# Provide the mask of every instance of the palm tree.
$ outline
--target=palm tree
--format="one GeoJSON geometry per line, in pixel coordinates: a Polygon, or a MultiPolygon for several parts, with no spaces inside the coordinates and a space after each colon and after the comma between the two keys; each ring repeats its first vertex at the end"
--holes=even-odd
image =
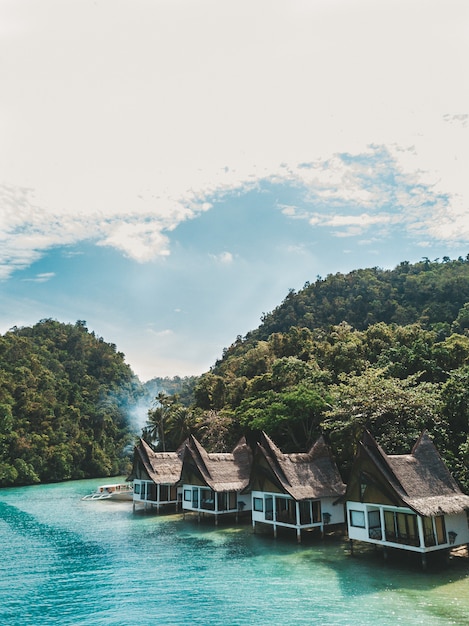
{"type": "Polygon", "coordinates": [[[171,443],[173,449],[177,449],[178,446],[193,432],[195,424],[195,417],[193,411],[189,408],[180,404],[174,404],[170,410],[166,424],[166,441],[171,443]]]}
{"type": "Polygon", "coordinates": [[[156,442],[158,447],[162,447],[162,451],[166,451],[165,433],[166,427],[166,423],[172,407],[175,401],[173,397],[161,392],[155,398],[153,409],[149,409],[147,422],[144,431],[150,437],[152,441],[156,442]]]}

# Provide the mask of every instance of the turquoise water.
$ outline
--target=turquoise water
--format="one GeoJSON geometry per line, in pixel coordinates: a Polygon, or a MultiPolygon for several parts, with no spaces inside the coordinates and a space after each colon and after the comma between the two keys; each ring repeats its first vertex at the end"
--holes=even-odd
{"type": "Polygon", "coordinates": [[[423,573],[415,559],[405,563],[394,560],[385,564],[373,551],[362,550],[353,558],[349,556],[347,543],[342,540],[309,540],[298,547],[293,534],[276,540],[269,534],[253,534],[250,525],[213,527],[213,522],[201,522],[178,515],[133,514],[131,503],[81,502],[80,497],[92,491],[100,481],[78,481],[69,483],[0,490],[0,538],[2,549],[0,588],[0,624],[24,626],[61,625],[231,625],[319,625],[469,624],[469,561],[455,558],[442,572],[435,566],[423,573]]]}

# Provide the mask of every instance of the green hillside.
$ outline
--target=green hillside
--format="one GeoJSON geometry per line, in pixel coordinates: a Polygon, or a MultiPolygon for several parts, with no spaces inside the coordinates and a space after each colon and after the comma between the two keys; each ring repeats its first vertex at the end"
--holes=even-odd
{"type": "Polygon", "coordinates": [[[140,384],[114,345],[107,343],[87,330],[84,321],[72,325],[50,320],[43,320],[33,327],[15,328],[0,337],[0,485],[4,486],[90,477],[117,475],[126,470],[128,460],[124,450],[132,441],[128,419],[128,410],[142,393],[140,384]]]}
{"type": "MultiPolygon", "coordinates": [[[[469,489],[469,259],[445,260],[441,262],[425,260],[417,264],[402,263],[393,270],[367,269],[329,276],[307,285],[297,293],[292,291],[274,311],[264,315],[259,328],[237,338],[211,370],[199,378],[194,389],[194,404],[190,409],[184,408],[174,398],[164,406],[166,439],[176,446],[188,432],[194,432],[209,449],[230,448],[241,434],[265,429],[285,452],[306,450],[322,432],[327,436],[337,457],[343,476],[347,478],[357,441],[364,427],[369,427],[390,453],[408,453],[423,428],[427,428],[455,475],[465,487],[469,489]]],[[[153,434],[158,439],[158,416],[161,406],[155,409],[153,434]]]]}
{"type": "Polygon", "coordinates": [[[393,270],[383,270],[379,268],[359,269],[346,274],[337,273],[307,285],[297,293],[291,291],[280,305],[271,313],[265,314],[258,329],[249,334],[252,338],[266,339],[274,332],[286,332],[292,326],[305,327],[310,329],[325,328],[346,321],[359,331],[379,322],[403,325],[419,323],[426,328],[452,323],[465,303],[469,301],[469,256],[465,259],[451,260],[445,256],[442,262],[425,260],[415,264],[403,262],[393,270]]]}

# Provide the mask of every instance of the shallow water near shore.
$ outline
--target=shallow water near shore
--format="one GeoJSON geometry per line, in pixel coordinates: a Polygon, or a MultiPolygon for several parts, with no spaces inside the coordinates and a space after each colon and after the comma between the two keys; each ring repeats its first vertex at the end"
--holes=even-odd
{"type": "Polygon", "coordinates": [[[254,534],[249,524],[214,526],[213,521],[198,522],[191,516],[132,513],[132,503],[80,501],[81,497],[94,489],[101,481],[94,480],[0,490],[0,538],[2,549],[0,588],[0,624],[5,625],[34,626],[49,624],[72,625],[174,625],[195,624],[215,626],[273,625],[366,625],[423,624],[428,625],[469,624],[469,559],[455,558],[448,564],[434,562],[425,573],[421,571],[418,558],[391,558],[387,563],[371,549],[362,546],[352,558],[346,540],[328,537],[324,540],[308,538],[298,546],[293,532],[275,540],[268,531],[254,534]]]}

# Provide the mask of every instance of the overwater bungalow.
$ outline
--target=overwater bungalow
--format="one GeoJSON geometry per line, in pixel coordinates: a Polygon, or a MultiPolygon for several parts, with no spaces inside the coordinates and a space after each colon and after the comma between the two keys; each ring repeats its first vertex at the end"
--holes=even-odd
{"type": "Polygon", "coordinates": [[[231,453],[208,453],[192,434],[185,443],[181,480],[183,493],[182,506],[184,512],[196,512],[199,517],[203,514],[208,514],[214,516],[216,525],[220,515],[233,514],[238,518],[238,514],[251,509],[251,500],[250,495],[240,493],[248,486],[252,457],[252,453],[244,437],[239,442],[231,453]]]}
{"type": "Polygon", "coordinates": [[[156,452],[141,438],[139,444],[134,448],[133,467],[130,478],[133,482],[133,501],[134,511],[138,504],[143,504],[145,508],[150,507],[159,509],[163,506],[173,505],[177,508],[182,496],[182,490],[178,485],[181,475],[184,444],[175,452],[156,452]]]}
{"type": "Polygon", "coordinates": [[[346,502],[348,533],[353,553],[353,540],[361,541],[383,546],[385,557],[387,548],[395,548],[420,553],[425,568],[427,553],[449,549],[469,542],[468,516],[469,496],[462,493],[436,449],[428,433],[424,431],[415,444],[410,454],[398,455],[387,455],[367,430],[359,445],[345,496],[346,502]]]}
{"type": "Polygon", "coordinates": [[[272,525],[275,538],[279,527],[295,528],[298,541],[301,541],[301,530],[317,528],[323,533],[326,526],[344,524],[345,520],[343,504],[336,504],[337,499],[345,493],[345,487],[330,451],[323,438],[319,438],[308,453],[284,454],[265,433],[261,433],[254,457],[248,489],[252,497],[252,523],[254,530],[257,523],[272,525]]]}

